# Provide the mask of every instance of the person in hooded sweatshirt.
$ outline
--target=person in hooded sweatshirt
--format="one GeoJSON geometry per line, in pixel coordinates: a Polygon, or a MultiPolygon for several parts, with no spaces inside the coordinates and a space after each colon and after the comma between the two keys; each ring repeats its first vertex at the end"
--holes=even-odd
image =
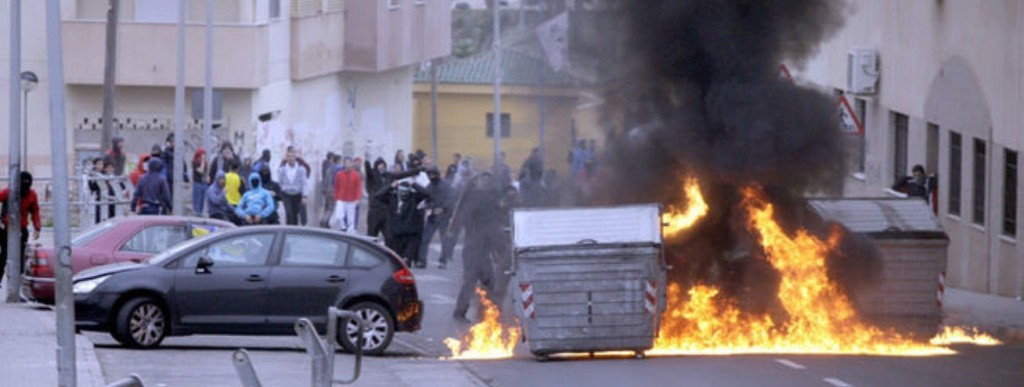
{"type": "MultiPolygon", "coordinates": [[[[29,233],[28,227],[30,218],[33,225],[33,240],[39,240],[41,227],[39,204],[36,193],[32,188],[33,178],[32,174],[26,171],[21,171],[19,176],[20,186],[19,194],[20,198],[20,225],[21,231],[20,240],[21,252],[20,267],[24,269],[25,248],[27,244],[29,233]]],[[[8,216],[10,212],[8,205],[8,199],[11,193],[9,188],[4,188],[0,193],[0,244],[0,279],[1,281],[7,264],[8,254],[8,228],[9,221],[8,216]]]]}
{"type": "Polygon", "coordinates": [[[210,185],[205,194],[206,208],[210,218],[224,220],[230,220],[235,212],[227,200],[225,187],[226,183],[225,173],[219,170],[215,176],[214,183],[210,185]]]}
{"type": "Polygon", "coordinates": [[[245,225],[266,224],[275,209],[274,199],[270,192],[263,187],[262,180],[258,173],[251,173],[248,180],[250,188],[241,198],[235,210],[235,215],[239,217],[240,226],[245,225]]]}
{"type": "Polygon", "coordinates": [[[418,171],[393,172],[389,171],[386,161],[380,157],[376,159],[371,167],[369,160],[369,154],[364,162],[365,185],[366,191],[371,196],[369,199],[369,210],[367,214],[367,235],[372,237],[383,236],[388,239],[386,223],[388,208],[387,200],[379,199],[373,195],[396,180],[400,180],[418,174],[418,171]]]}
{"type": "Polygon", "coordinates": [[[139,181],[136,187],[131,203],[131,211],[135,213],[138,206],[138,213],[144,215],[155,215],[168,214],[172,212],[170,189],[169,184],[162,174],[164,166],[162,160],[158,158],[151,158],[148,162],[148,171],[139,181]]]}
{"type": "Polygon", "coordinates": [[[419,251],[424,224],[424,213],[419,204],[430,197],[426,189],[420,185],[404,181],[400,182],[396,180],[375,193],[375,199],[387,202],[387,218],[386,223],[388,230],[387,234],[386,245],[402,257],[408,266],[425,267],[425,262],[420,261],[419,251]]]}
{"type": "Polygon", "coordinates": [[[274,207],[271,213],[267,218],[265,223],[270,224],[280,224],[280,218],[277,209],[280,208],[283,195],[280,185],[272,179],[272,177],[269,164],[264,164],[258,172],[261,178],[261,182],[264,189],[270,193],[273,199],[273,203],[274,207]]]}

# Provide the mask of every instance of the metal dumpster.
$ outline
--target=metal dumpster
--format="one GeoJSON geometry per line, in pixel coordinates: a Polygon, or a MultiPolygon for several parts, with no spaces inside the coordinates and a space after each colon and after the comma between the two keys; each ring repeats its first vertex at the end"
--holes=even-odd
{"type": "Polygon", "coordinates": [[[652,347],[660,325],[660,317],[665,308],[666,268],[663,258],[659,218],[660,208],[656,205],[634,205],[614,207],[564,209],[515,209],[512,216],[513,266],[512,284],[515,309],[531,353],[542,359],[553,353],[613,351],[633,351],[639,356],[652,347]]]}
{"type": "Polygon", "coordinates": [[[861,233],[870,237],[881,251],[884,265],[880,282],[854,295],[853,299],[868,318],[879,324],[931,333],[942,321],[941,299],[947,260],[947,248],[949,239],[927,203],[919,199],[877,198],[864,199],[853,198],[849,199],[813,199],[809,201],[810,208],[823,219],[839,222],[855,233],[861,233]]]}

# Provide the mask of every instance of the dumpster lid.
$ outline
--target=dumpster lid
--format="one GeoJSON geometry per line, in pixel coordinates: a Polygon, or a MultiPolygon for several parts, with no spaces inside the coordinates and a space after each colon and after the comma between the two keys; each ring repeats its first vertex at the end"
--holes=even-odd
{"type": "Polygon", "coordinates": [[[809,199],[809,205],[817,214],[826,220],[838,222],[854,232],[865,233],[877,238],[947,238],[943,228],[926,201],[916,198],[843,198],[841,199],[809,199]]]}
{"type": "Polygon", "coordinates": [[[512,216],[513,240],[515,248],[566,245],[576,244],[581,242],[612,243],[661,243],[661,233],[659,216],[661,208],[656,204],[647,204],[610,207],[596,207],[561,209],[514,209],[512,216]]]}

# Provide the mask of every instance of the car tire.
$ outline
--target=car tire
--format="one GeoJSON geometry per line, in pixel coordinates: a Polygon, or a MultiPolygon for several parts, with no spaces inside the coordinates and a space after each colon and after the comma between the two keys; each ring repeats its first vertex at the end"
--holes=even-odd
{"type": "Polygon", "coordinates": [[[160,345],[167,334],[169,326],[168,316],[162,306],[152,298],[146,297],[132,298],[121,306],[117,313],[117,315],[111,335],[118,341],[125,346],[133,348],[154,348],[160,345]]]}
{"type": "MultiPolygon", "coordinates": [[[[378,303],[370,302],[361,302],[345,309],[356,312],[365,322],[367,326],[363,334],[365,339],[362,352],[367,355],[382,355],[392,340],[395,329],[395,323],[389,312],[378,303]]],[[[349,352],[353,352],[356,346],[357,323],[353,320],[348,320],[339,330],[339,340],[344,349],[349,352]]]]}

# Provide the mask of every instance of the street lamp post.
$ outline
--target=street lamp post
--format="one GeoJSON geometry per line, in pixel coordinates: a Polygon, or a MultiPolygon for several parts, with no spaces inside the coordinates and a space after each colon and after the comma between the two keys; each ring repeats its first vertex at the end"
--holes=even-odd
{"type": "Polygon", "coordinates": [[[36,74],[31,71],[24,71],[20,73],[21,84],[21,88],[23,92],[23,100],[22,105],[23,113],[22,115],[23,125],[22,150],[21,155],[22,159],[21,163],[22,169],[27,169],[27,162],[28,156],[27,149],[29,133],[28,120],[28,94],[37,87],[39,80],[36,74]]]}

